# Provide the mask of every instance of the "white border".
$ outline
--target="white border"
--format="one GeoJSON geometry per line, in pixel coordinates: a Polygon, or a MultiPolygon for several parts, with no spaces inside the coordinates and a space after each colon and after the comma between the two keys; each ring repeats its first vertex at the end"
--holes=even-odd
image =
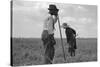
{"type": "MultiPolygon", "coordinates": [[[[10,65],[9,66],[10,62],[10,0],[0,0],[0,67],[9,67],[10,65]]],[[[27,0],[30,1],[41,1],[54,2],[63,3],[78,4],[94,5],[96,5],[98,6],[98,12],[99,12],[100,12],[100,5],[99,0],[51,0],[53,1],[49,0],[27,0]]],[[[100,66],[99,62],[100,62],[100,61],[97,62],[89,62],[75,63],[60,64],[46,65],[36,65],[34,66],[35,65],[31,66],[28,67],[35,67],[35,66],[42,67],[52,67],[50,66],[55,67],[67,67],[65,66],[70,67],[68,66],[72,67],[77,66],[78,67],[82,66],[81,67],[87,66],[85,67],[91,67],[89,66],[93,67],[97,67],[100,66]]],[[[98,13],[98,28],[99,29],[100,28],[99,17],[100,14],[98,13]]],[[[98,51],[100,51],[100,47],[99,44],[100,44],[98,39],[98,51]]],[[[100,60],[99,55],[100,57],[100,52],[98,52],[98,57],[100,60]]],[[[99,30],[98,30],[98,34],[99,34],[100,32],[99,30]]],[[[100,36],[99,35],[98,36],[99,38],[100,36]]]]}

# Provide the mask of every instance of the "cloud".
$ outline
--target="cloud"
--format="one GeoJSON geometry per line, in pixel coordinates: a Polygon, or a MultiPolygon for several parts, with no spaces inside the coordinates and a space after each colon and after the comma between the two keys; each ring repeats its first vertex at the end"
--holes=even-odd
{"type": "Polygon", "coordinates": [[[76,22],[76,19],[73,17],[63,17],[62,20],[64,22],[71,22],[69,21],[73,22],[76,22]]]}
{"type": "Polygon", "coordinates": [[[89,10],[84,7],[79,5],[78,4],[75,8],[76,11],[84,11],[85,12],[89,10]]]}
{"type": "Polygon", "coordinates": [[[87,24],[92,23],[93,20],[91,18],[87,18],[83,17],[84,18],[79,18],[78,22],[82,24],[87,24]]]}
{"type": "MultiPolygon", "coordinates": [[[[39,2],[35,1],[37,2],[25,1],[16,1],[18,0],[14,1],[13,14],[14,12],[13,21],[14,21],[13,24],[14,24],[13,28],[14,32],[13,31],[14,36],[17,36],[30,37],[28,36],[33,37],[40,37],[41,35],[41,33],[43,29],[43,24],[44,20],[48,14],[48,10],[47,9],[50,3],[48,2],[39,2]],[[37,30],[38,28],[38,32],[37,30]]],[[[73,28],[78,32],[80,37],[86,37],[91,36],[89,37],[96,36],[96,33],[94,33],[98,31],[96,29],[97,25],[96,20],[97,22],[96,14],[95,14],[96,12],[95,11],[91,12],[91,10],[95,9],[94,8],[90,8],[93,6],[88,6],[88,7],[83,5],[67,4],[63,4],[55,3],[59,9],[60,10],[59,12],[60,20],[61,24],[65,22],[66,22],[73,28]],[[89,32],[90,30],[90,34],[89,32]]],[[[54,25],[56,26],[55,37],[59,37],[60,35],[59,36],[59,31],[58,24],[54,25]]],[[[64,38],[65,36],[64,31],[62,28],[62,32],[64,38]]]]}
{"type": "Polygon", "coordinates": [[[85,24],[89,24],[93,22],[94,21],[90,18],[82,17],[78,18],[67,16],[68,17],[63,17],[61,20],[62,23],[66,22],[66,23],[74,25],[72,24],[75,24],[80,25],[80,24],[84,25],[85,24]]]}

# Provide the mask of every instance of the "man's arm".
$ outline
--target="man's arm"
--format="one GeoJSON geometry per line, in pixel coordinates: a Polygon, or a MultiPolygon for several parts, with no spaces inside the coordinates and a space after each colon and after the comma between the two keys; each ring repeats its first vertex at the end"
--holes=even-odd
{"type": "Polygon", "coordinates": [[[54,15],[53,17],[54,19],[54,24],[57,22],[58,18],[59,17],[54,15]]]}
{"type": "Polygon", "coordinates": [[[73,29],[72,29],[74,37],[76,37],[76,31],[73,29]]]}

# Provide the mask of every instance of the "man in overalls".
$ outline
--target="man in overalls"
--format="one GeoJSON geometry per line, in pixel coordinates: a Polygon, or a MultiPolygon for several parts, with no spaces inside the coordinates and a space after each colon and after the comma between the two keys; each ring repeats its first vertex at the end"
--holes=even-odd
{"type": "Polygon", "coordinates": [[[49,5],[49,9],[48,7],[49,12],[49,16],[45,19],[43,29],[42,35],[42,39],[45,51],[44,58],[45,56],[45,64],[52,64],[53,58],[54,58],[55,50],[54,46],[56,43],[55,39],[54,38],[54,34],[55,26],[54,26],[57,21],[58,17],[57,19],[59,9],[56,9],[58,8],[54,5],[53,4],[49,5]]]}

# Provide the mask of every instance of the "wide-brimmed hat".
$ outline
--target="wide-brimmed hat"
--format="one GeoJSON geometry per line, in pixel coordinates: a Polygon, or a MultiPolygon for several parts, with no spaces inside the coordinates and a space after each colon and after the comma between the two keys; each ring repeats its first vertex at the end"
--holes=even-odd
{"type": "Polygon", "coordinates": [[[50,4],[48,10],[54,10],[59,11],[59,9],[57,9],[56,5],[50,4]]]}

